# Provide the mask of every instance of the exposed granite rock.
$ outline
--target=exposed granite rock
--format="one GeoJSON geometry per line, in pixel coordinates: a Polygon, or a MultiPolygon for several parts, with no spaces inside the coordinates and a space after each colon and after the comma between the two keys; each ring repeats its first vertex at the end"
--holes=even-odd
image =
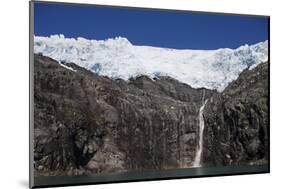
{"type": "Polygon", "coordinates": [[[97,75],[74,64],[66,64],[62,66],[54,60],[40,55],[35,55],[34,72],[34,149],[35,171],[36,175],[77,175],[93,173],[133,170],[181,168],[191,166],[195,156],[198,139],[198,115],[199,109],[202,104],[202,98],[209,98],[215,91],[204,89],[194,89],[171,78],[165,77],[156,78],[152,81],[149,77],[142,76],[126,81],[118,79],[114,80],[97,75]],[[72,68],[68,69],[64,66],[72,68]]]}
{"type": "Polygon", "coordinates": [[[174,79],[167,77],[160,77],[152,79],[142,76],[126,81],[119,79],[113,80],[107,77],[99,76],[72,63],[59,63],[52,59],[41,55],[35,55],[34,72],[34,159],[35,175],[76,175],[96,173],[135,170],[183,168],[192,166],[194,160],[199,139],[199,110],[203,103],[204,99],[209,99],[204,110],[205,127],[203,142],[203,155],[202,162],[203,166],[249,164],[263,164],[268,162],[268,134],[269,129],[268,116],[268,63],[262,64],[252,70],[243,71],[237,80],[233,82],[221,93],[205,89],[195,89],[174,79]]]}
{"type": "Polygon", "coordinates": [[[203,165],[208,166],[221,165],[264,164],[268,162],[268,154],[269,117],[268,113],[269,109],[268,72],[268,63],[264,63],[251,70],[246,70],[241,73],[238,79],[234,81],[220,94],[216,94],[210,98],[204,110],[205,125],[204,136],[203,165]]]}

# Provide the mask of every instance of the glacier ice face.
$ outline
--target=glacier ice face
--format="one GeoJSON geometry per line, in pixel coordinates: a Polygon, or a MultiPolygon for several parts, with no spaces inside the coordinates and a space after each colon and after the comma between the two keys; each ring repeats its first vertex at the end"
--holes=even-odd
{"type": "Polygon", "coordinates": [[[244,69],[252,69],[259,64],[268,60],[268,41],[261,42],[251,46],[247,45],[242,46],[236,49],[200,50],[182,50],[145,46],[136,46],[130,43],[126,38],[118,37],[113,39],[101,40],[90,40],[82,38],[66,38],[62,35],[53,35],[49,37],[44,37],[34,36],[34,52],[39,53],[52,58],[60,62],[62,61],[76,64],[102,76],[107,76],[114,79],[119,78],[126,80],[141,75],[145,75],[152,78],[160,76],[169,76],[189,85],[195,88],[199,88],[204,87],[210,89],[215,89],[221,92],[231,81],[235,80],[244,69]]]}

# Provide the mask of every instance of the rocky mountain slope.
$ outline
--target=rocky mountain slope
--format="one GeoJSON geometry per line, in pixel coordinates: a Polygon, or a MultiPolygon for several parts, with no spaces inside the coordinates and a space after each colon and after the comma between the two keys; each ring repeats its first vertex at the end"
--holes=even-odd
{"type": "Polygon", "coordinates": [[[269,100],[268,81],[269,77],[268,68],[268,63],[262,63],[252,70],[246,70],[241,73],[238,79],[232,82],[222,93],[213,95],[209,100],[204,110],[205,127],[204,134],[203,164],[206,166],[223,165],[263,164],[268,162],[269,136],[269,100]]]}
{"type": "Polygon", "coordinates": [[[268,160],[268,148],[269,122],[268,118],[269,104],[268,77],[268,63],[262,63],[251,69],[246,69],[220,93],[204,88],[194,88],[168,76],[160,76],[154,77],[141,75],[125,80],[99,75],[91,71],[72,63],[59,62],[51,58],[35,53],[34,62],[34,159],[35,175],[76,175],[137,170],[184,168],[193,166],[200,138],[199,120],[204,121],[202,158],[200,165],[204,166],[256,164],[266,164],[268,160]],[[203,117],[199,118],[199,111],[207,98],[208,100],[203,110],[203,117]]]}
{"type": "Polygon", "coordinates": [[[48,57],[35,54],[34,61],[34,157],[35,175],[76,175],[106,172],[113,172],[131,170],[182,168],[192,166],[195,157],[198,140],[198,113],[203,100],[217,93],[216,91],[201,88],[195,89],[174,79],[167,77],[150,78],[145,76],[141,76],[125,81],[121,79],[114,80],[104,76],[100,76],[74,64],[62,64],[48,57]]]}

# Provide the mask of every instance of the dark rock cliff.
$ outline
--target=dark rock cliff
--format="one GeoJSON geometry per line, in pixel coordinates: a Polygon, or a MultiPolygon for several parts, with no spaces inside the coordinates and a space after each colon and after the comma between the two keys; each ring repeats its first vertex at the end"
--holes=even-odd
{"type": "Polygon", "coordinates": [[[198,115],[199,109],[202,104],[202,98],[209,98],[217,92],[205,89],[194,89],[171,78],[165,77],[152,79],[142,76],[127,81],[111,79],[97,75],[73,64],[65,64],[77,71],[72,71],[60,65],[52,59],[39,55],[35,55],[34,68],[34,164],[36,175],[76,175],[92,173],[124,171],[129,170],[158,169],[180,168],[192,166],[198,142],[198,115]]]}
{"type": "Polygon", "coordinates": [[[204,166],[254,164],[263,164],[268,162],[268,145],[269,126],[268,113],[269,109],[268,86],[268,63],[261,64],[252,70],[246,70],[221,93],[205,89],[195,89],[168,77],[160,77],[152,79],[142,76],[126,81],[120,79],[114,80],[107,77],[99,76],[74,64],[67,64],[61,65],[53,59],[39,55],[35,55],[34,68],[34,161],[35,175],[75,175],[136,170],[182,168],[193,166],[199,139],[199,110],[205,99],[209,99],[204,110],[205,127],[203,137],[203,152],[201,163],[204,166]],[[67,69],[69,67],[74,70],[67,69]]]}
{"type": "Polygon", "coordinates": [[[268,153],[269,117],[268,113],[269,109],[268,72],[268,63],[264,63],[251,70],[246,70],[241,73],[238,79],[229,84],[229,86],[220,94],[216,94],[210,98],[204,110],[205,127],[204,132],[204,136],[203,165],[207,166],[222,165],[263,164],[268,162],[268,153]]]}

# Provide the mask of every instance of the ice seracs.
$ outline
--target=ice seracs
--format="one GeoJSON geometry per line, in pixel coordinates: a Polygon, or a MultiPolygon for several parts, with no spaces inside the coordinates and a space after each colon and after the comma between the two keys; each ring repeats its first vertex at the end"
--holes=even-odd
{"type": "Polygon", "coordinates": [[[214,89],[221,91],[227,86],[229,82],[235,80],[244,69],[252,69],[259,64],[268,60],[268,42],[264,41],[251,46],[245,45],[235,49],[201,50],[183,50],[171,49],[147,46],[136,46],[132,44],[125,38],[121,37],[117,37],[113,39],[103,40],[90,40],[80,37],[76,39],[72,38],[66,38],[62,35],[53,35],[49,37],[44,37],[34,36],[34,52],[39,53],[52,58],[60,62],[62,61],[76,64],[100,75],[127,80],[140,75],[145,75],[152,78],[160,76],[169,76],[182,82],[190,85],[195,88],[204,87],[210,89],[214,89]]]}

